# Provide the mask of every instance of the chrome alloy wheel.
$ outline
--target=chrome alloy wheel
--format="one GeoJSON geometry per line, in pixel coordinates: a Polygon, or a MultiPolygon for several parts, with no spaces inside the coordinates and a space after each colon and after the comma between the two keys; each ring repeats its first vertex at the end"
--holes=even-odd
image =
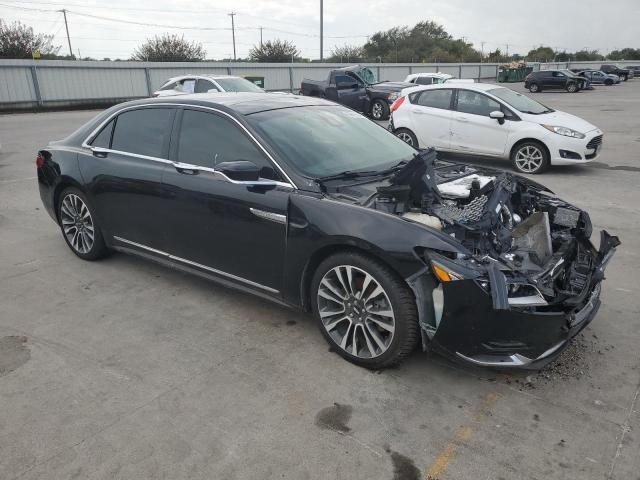
{"type": "Polygon", "coordinates": [[[397,134],[398,139],[399,138],[409,145],[414,146],[413,144],[413,140],[410,134],[406,132],[401,132],[397,134]]]}
{"type": "Polygon", "coordinates": [[[542,167],[544,160],[543,152],[540,148],[533,145],[526,145],[518,150],[515,157],[515,163],[522,172],[529,173],[535,172],[542,167]]]}
{"type": "Polygon", "coordinates": [[[383,107],[381,103],[379,102],[374,102],[373,106],[372,107],[372,115],[374,119],[378,120],[382,118],[383,114],[383,107]]]}
{"type": "Polygon", "coordinates": [[[348,265],[339,265],[328,271],[320,282],[317,293],[318,310],[322,325],[334,342],[348,354],[361,358],[373,358],[382,355],[389,347],[393,339],[396,325],[394,313],[389,297],[383,288],[372,276],[362,269],[348,265]]]}
{"type": "Polygon", "coordinates": [[[94,230],[94,224],[89,209],[80,197],[71,193],[64,197],[61,204],[60,213],[63,232],[73,249],[82,254],[87,254],[93,248],[95,231],[94,230]]]}

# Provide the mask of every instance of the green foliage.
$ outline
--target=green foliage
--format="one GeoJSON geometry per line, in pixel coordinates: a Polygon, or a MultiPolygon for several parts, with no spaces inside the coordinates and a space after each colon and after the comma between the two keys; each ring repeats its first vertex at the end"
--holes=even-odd
{"type": "Polygon", "coordinates": [[[625,48],[620,50],[615,50],[610,53],[608,57],[611,60],[640,60],[640,49],[629,48],[625,48]]]}
{"type": "Polygon", "coordinates": [[[166,33],[150,39],[135,49],[131,60],[142,61],[175,62],[201,61],[205,59],[206,53],[201,44],[196,42],[190,42],[184,39],[184,36],[166,33]]]}
{"type": "Polygon", "coordinates": [[[50,56],[55,57],[61,47],[52,44],[53,35],[38,34],[34,33],[33,28],[25,25],[19,22],[15,22],[8,24],[0,18],[0,58],[10,58],[15,59],[32,58],[32,52],[39,51],[43,57],[50,56]]]}
{"type": "Polygon", "coordinates": [[[373,34],[363,48],[366,57],[371,60],[378,59],[385,62],[457,62],[461,61],[474,62],[480,61],[481,54],[469,44],[462,40],[453,39],[442,26],[432,21],[421,21],[411,28],[405,26],[393,28],[373,34]]]}
{"type": "Polygon", "coordinates": [[[280,63],[296,61],[300,59],[300,53],[293,43],[285,40],[276,39],[274,40],[266,41],[261,45],[257,45],[252,48],[249,53],[249,57],[252,61],[261,62],[271,62],[280,63]]]}
{"type": "Polygon", "coordinates": [[[599,61],[605,58],[596,50],[579,50],[573,56],[574,61],[599,61]]]}
{"type": "Polygon", "coordinates": [[[550,47],[541,46],[537,48],[529,51],[526,57],[528,61],[535,62],[553,62],[556,54],[557,53],[550,47]]]}
{"type": "Polygon", "coordinates": [[[345,45],[341,47],[333,47],[331,50],[331,56],[327,60],[331,62],[347,63],[364,61],[365,57],[365,53],[362,46],[345,45]]]}

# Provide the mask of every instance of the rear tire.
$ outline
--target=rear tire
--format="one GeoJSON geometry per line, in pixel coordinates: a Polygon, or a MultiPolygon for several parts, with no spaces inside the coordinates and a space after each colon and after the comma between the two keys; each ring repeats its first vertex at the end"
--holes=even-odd
{"type": "Polygon", "coordinates": [[[549,167],[550,163],[549,153],[546,148],[542,143],[535,141],[527,141],[517,145],[512,149],[511,156],[511,160],[514,167],[519,173],[530,174],[538,174],[543,172],[549,167]]]}
{"type": "Polygon", "coordinates": [[[108,251],[99,225],[96,219],[95,213],[84,193],[74,187],[68,187],[61,193],[58,202],[57,209],[60,226],[65,241],[74,254],[83,259],[91,261],[99,259],[107,255],[108,251]]]}
{"type": "Polygon", "coordinates": [[[529,91],[532,93],[536,93],[541,92],[541,90],[540,86],[536,83],[531,83],[529,86],[529,91]]]}
{"type": "Polygon", "coordinates": [[[346,251],[329,256],[316,268],[311,285],[311,300],[314,316],[323,335],[334,351],[350,362],[369,369],[383,369],[398,364],[414,350],[419,336],[417,309],[415,299],[409,287],[395,272],[378,260],[357,252],[346,251]]]}
{"type": "Polygon", "coordinates": [[[409,145],[417,149],[419,148],[419,143],[417,138],[414,133],[410,130],[405,128],[398,128],[393,133],[399,138],[409,145]]]}

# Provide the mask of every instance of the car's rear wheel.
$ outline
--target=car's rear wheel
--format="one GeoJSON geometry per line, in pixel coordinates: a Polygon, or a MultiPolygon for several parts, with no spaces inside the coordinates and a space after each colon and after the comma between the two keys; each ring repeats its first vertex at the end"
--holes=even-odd
{"type": "Polygon", "coordinates": [[[530,174],[536,174],[541,173],[548,168],[550,162],[549,155],[546,149],[541,143],[533,141],[529,141],[517,145],[512,151],[511,156],[511,160],[516,170],[521,173],[530,174]]]}
{"type": "Polygon", "coordinates": [[[388,119],[389,115],[389,107],[385,101],[378,99],[373,102],[371,109],[371,115],[374,120],[384,120],[388,119]]]}
{"type": "Polygon", "coordinates": [[[578,87],[576,83],[570,82],[566,87],[566,91],[570,93],[574,93],[578,91],[578,87]]]}
{"type": "Polygon", "coordinates": [[[104,257],[108,252],[101,232],[96,220],[94,212],[85,195],[78,188],[70,187],[61,192],[58,203],[58,216],[62,233],[67,244],[78,257],[87,260],[95,260],[104,257]]]}
{"type": "Polygon", "coordinates": [[[532,93],[536,93],[542,91],[537,83],[531,83],[529,86],[529,91],[532,93]]]}
{"type": "Polygon", "coordinates": [[[331,255],[321,263],[314,274],[311,286],[311,294],[314,314],[323,335],[335,351],[350,362],[371,369],[379,369],[389,367],[402,361],[415,348],[418,337],[418,325],[416,305],[412,292],[403,280],[385,265],[377,260],[356,252],[345,252],[331,255]]]}
{"type": "Polygon", "coordinates": [[[394,131],[395,135],[406,143],[417,149],[419,146],[417,138],[414,133],[410,130],[405,128],[400,128],[394,131]]]}

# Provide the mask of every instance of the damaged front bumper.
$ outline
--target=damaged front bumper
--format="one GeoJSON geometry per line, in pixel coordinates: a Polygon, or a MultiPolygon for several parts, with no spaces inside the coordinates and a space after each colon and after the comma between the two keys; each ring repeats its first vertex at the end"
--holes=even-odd
{"type": "Polygon", "coordinates": [[[618,239],[602,231],[600,249],[596,252],[587,284],[579,294],[566,299],[563,303],[534,306],[523,306],[505,297],[507,289],[504,274],[490,275],[489,285],[470,279],[439,283],[426,270],[407,281],[416,294],[424,347],[434,349],[461,361],[476,365],[491,367],[537,369],[554,360],[563,350],[571,339],[590,323],[600,308],[601,283],[604,278],[604,271],[619,244],[618,239]]]}

